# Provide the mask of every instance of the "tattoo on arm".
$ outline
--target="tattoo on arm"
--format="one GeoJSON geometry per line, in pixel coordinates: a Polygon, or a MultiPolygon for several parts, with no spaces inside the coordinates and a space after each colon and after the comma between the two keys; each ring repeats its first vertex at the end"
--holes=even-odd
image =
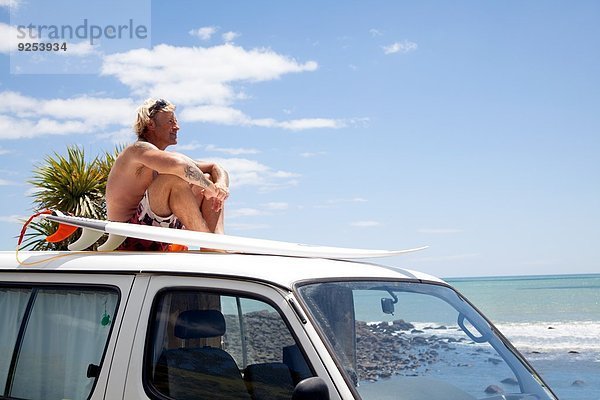
{"type": "Polygon", "coordinates": [[[211,182],[207,179],[199,168],[191,165],[187,165],[184,169],[185,176],[199,186],[206,188],[208,188],[211,182]]]}

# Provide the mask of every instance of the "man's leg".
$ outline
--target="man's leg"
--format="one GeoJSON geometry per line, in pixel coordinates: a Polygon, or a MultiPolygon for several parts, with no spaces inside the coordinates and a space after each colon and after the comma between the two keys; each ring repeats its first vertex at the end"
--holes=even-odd
{"type": "Polygon", "coordinates": [[[201,213],[197,200],[188,183],[178,177],[171,175],[163,174],[156,177],[148,189],[148,196],[151,209],[156,215],[166,217],[173,214],[182,222],[186,229],[191,230],[205,232],[214,232],[201,213]]]}
{"type": "MultiPolygon", "coordinates": [[[[202,189],[197,186],[192,186],[192,191],[196,199],[198,207],[211,233],[224,234],[224,210],[223,206],[219,211],[214,211],[212,207],[213,203],[213,199],[206,199],[202,193],[202,189]]],[[[210,174],[205,174],[206,178],[212,181],[210,174]]]]}
{"type": "Polygon", "coordinates": [[[211,231],[217,234],[224,234],[224,206],[218,211],[214,211],[212,208],[212,199],[204,199],[201,210],[202,214],[205,218],[206,223],[211,231]]]}

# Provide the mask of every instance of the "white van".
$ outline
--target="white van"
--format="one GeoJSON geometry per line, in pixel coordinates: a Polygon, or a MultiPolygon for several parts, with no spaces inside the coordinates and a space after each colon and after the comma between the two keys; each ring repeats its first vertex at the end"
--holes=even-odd
{"type": "Polygon", "coordinates": [[[155,400],[296,399],[518,400],[557,399],[527,362],[494,327],[465,298],[442,280],[417,272],[359,262],[280,256],[187,252],[175,253],[85,252],[23,252],[18,255],[27,265],[18,264],[14,252],[1,252],[0,263],[0,399],[151,399],[155,400]]]}

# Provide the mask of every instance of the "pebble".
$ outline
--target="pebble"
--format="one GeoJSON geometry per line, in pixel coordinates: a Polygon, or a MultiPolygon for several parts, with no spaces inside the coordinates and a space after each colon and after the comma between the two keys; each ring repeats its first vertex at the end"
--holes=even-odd
{"type": "Polygon", "coordinates": [[[489,385],[485,390],[484,392],[488,394],[503,394],[504,392],[504,390],[498,386],[496,385],[489,385]]]}

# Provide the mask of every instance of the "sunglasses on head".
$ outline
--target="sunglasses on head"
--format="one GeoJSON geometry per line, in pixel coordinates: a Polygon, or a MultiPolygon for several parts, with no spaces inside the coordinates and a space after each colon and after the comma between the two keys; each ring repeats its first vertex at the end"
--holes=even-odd
{"type": "Polygon", "coordinates": [[[168,103],[166,100],[162,99],[158,99],[152,106],[150,106],[148,110],[151,117],[157,112],[168,105],[168,103]]]}

